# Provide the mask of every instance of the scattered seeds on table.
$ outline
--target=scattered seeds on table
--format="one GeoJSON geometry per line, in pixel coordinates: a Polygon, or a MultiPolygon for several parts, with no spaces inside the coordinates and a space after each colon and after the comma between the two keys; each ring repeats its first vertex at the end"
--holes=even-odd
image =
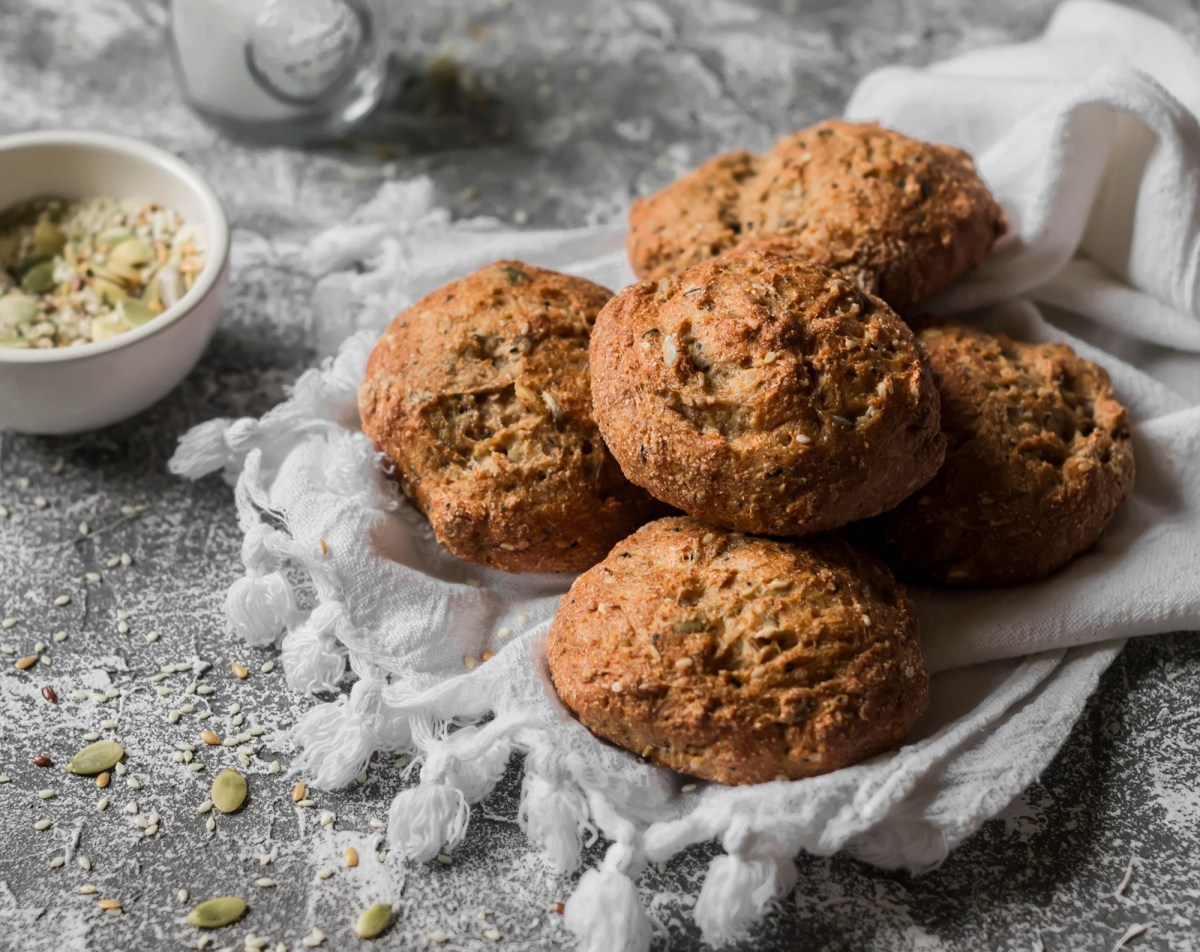
{"type": "Polygon", "coordinates": [[[147,644],[152,644],[156,642],[160,637],[158,632],[152,630],[145,635],[145,640],[147,644]]]}
{"type": "Polygon", "coordinates": [[[0,784],[11,783],[11,777],[6,774],[0,774],[0,784]]]}
{"type": "Polygon", "coordinates": [[[487,929],[483,932],[483,936],[491,941],[496,942],[500,941],[502,937],[500,932],[493,927],[487,929]]]}
{"type": "Polygon", "coordinates": [[[241,808],[245,801],[248,793],[248,785],[243,775],[234,768],[226,768],[220,772],[214,780],[212,786],[210,796],[214,806],[223,813],[230,814],[241,808]]]}
{"type": "Polygon", "coordinates": [[[291,798],[294,803],[297,803],[306,798],[307,788],[304,781],[298,781],[294,786],[291,792],[291,798]]]}
{"type": "Polygon", "coordinates": [[[64,630],[53,632],[52,639],[55,643],[60,644],[68,639],[68,633],[64,630]]]}
{"type": "Polygon", "coordinates": [[[14,627],[19,623],[19,619],[16,617],[9,616],[0,621],[0,628],[8,630],[14,627]]]}
{"type": "Polygon", "coordinates": [[[91,884],[83,884],[79,890],[80,894],[87,895],[95,895],[98,891],[97,887],[91,884]]]}
{"type": "Polygon", "coordinates": [[[260,669],[262,673],[266,674],[274,670],[276,664],[274,660],[268,660],[262,664],[260,669]]]}
{"type": "Polygon", "coordinates": [[[453,865],[454,859],[445,853],[439,853],[436,858],[437,862],[445,866],[453,865]]]}
{"type": "Polygon", "coordinates": [[[273,775],[280,773],[281,767],[278,760],[272,760],[268,766],[268,772],[273,775]]]}
{"type": "Polygon", "coordinates": [[[206,822],[205,826],[207,831],[211,833],[215,831],[216,827],[216,823],[214,818],[209,817],[206,822]]]}
{"type": "Polygon", "coordinates": [[[82,739],[89,742],[95,741],[99,740],[100,736],[99,733],[92,731],[94,732],[89,732],[82,735],[82,739]]]}
{"type": "Polygon", "coordinates": [[[69,605],[71,602],[71,596],[68,594],[61,594],[53,599],[53,603],[55,607],[63,607],[69,605]]]}
{"type": "Polygon", "coordinates": [[[36,766],[43,767],[53,767],[53,760],[47,756],[43,755],[37,755],[31,758],[31,763],[36,766]]]}
{"type": "Polygon", "coordinates": [[[38,798],[44,800],[54,799],[57,795],[57,791],[52,788],[46,788],[38,791],[38,798]]]}
{"type": "Polygon", "coordinates": [[[112,910],[119,909],[123,906],[120,901],[112,898],[106,898],[98,901],[97,903],[97,907],[102,910],[112,910]]]}
{"type": "Polygon", "coordinates": [[[213,898],[201,903],[188,912],[186,919],[188,923],[199,928],[210,929],[220,928],[235,922],[243,916],[248,908],[246,902],[238,897],[226,896],[213,898]]]}
{"type": "Polygon", "coordinates": [[[249,677],[249,670],[245,665],[237,662],[231,663],[231,671],[235,677],[243,681],[249,677]]]}
{"type": "Polygon", "coordinates": [[[97,812],[103,812],[107,810],[110,804],[110,801],[108,797],[102,797],[97,801],[96,808],[97,812]]]}
{"type": "Polygon", "coordinates": [[[327,880],[333,877],[334,873],[333,869],[323,868],[317,872],[317,877],[322,880],[327,880]]]}
{"type": "Polygon", "coordinates": [[[136,801],[130,801],[125,808],[125,813],[132,815],[137,815],[139,811],[139,806],[136,801]]]}
{"type": "Polygon", "coordinates": [[[368,820],[368,824],[372,829],[381,830],[385,828],[386,824],[379,818],[372,817],[368,820]]]}
{"type": "Polygon", "coordinates": [[[52,826],[53,822],[50,818],[44,818],[35,822],[34,827],[35,830],[40,832],[48,829],[52,826]]]}
{"type": "Polygon", "coordinates": [[[276,880],[266,877],[262,877],[255,880],[255,885],[260,888],[272,888],[278,885],[276,880]]]}
{"type": "Polygon", "coordinates": [[[66,768],[68,772],[80,775],[94,775],[118,767],[117,773],[123,773],[120,762],[125,753],[122,745],[114,741],[98,741],[83,748],[71,759],[66,768]]]}
{"type": "Polygon", "coordinates": [[[65,865],[65,858],[62,856],[55,856],[50,860],[49,867],[52,869],[58,869],[65,865]]]}
{"type": "Polygon", "coordinates": [[[178,901],[182,904],[187,902],[189,897],[189,893],[187,889],[179,889],[177,892],[177,897],[178,901]]]}
{"type": "Polygon", "coordinates": [[[449,936],[441,930],[435,930],[427,934],[427,939],[436,944],[443,944],[449,941],[449,936]]]}
{"type": "Polygon", "coordinates": [[[15,662],[14,667],[19,670],[27,670],[38,662],[38,655],[30,655],[20,659],[15,662]]]}
{"type": "Polygon", "coordinates": [[[336,817],[334,813],[328,811],[324,811],[319,820],[319,824],[322,829],[329,826],[335,821],[336,817]]]}
{"type": "Polygon", "coordinates": [[[135,777],[131,776],[127,778],[126,783],[127,787],[132,790],[138,790],[142,789],[142,783],[135,777]]]}
{"type": "Polygon", "coordinates": [[[327,542],[323,537],[319,539],[319,548],[323,556],[328,556],[330,550],[327,542]]]}
{"type": "Polygon", "coordinates": [[[350,868],[358,867],[359,862],[359,858],[357,850],[352,846],[348,846],[343,855],[346,866],[350,868]]]}
{"type": "Polygon", "coordinates": [[[315,948],[322,945],[326,938],[325,934],[315,925],[310,932],[299,941],[307,948],[315,948]]]}
{"type": "Polygon", "coordinates": [[[393,907],[391,903],[380,903],[367,908],[359,915],[355,927],[355,932],[359,938],[372,939],[381,935],[391,923],[393,912],[393,907]]]}
{"type": "Polygon", "coordinates": [[[122,567],[128,567],[132,565],[132,557],[127,553],[122,553],[119,557],[119,562],[122,567]]]}
{"type": "Polygon", "coordinates": [[[97,787],[103,789],[109,785],[111,774],[107,771],[103,771],[96,776],[96,783],[97,787]]]}
{"type": "Polygon", "coordinates": [[[58,697],[53,687],[47,685],[42,687],[41,694],[46,701],[52,704],[58,704],[58,697]]]}
{"type": "Polygon", "coordinates": [[[33,501],[35,506],[40,509],[44,509],[49,505],[48,501],[45,497],[38,495],[40,496],[35,496],[33,501]]]}
{"type": "Polygon", "coordinates": [[[310,808],[315,807],[316,803],[315,801],[311,799],[306,798],[299,801],[297,801],[296,805],[301,808],[310,808]]]}
{"type": "Polygon", "coordinates": [[[214,746],[218,746],[221,744],[221,740],[215,732],[206,728],[200,732],[199,737],[201,741],[207,745],[214,746]]]}
{"type": "Polygon", "coordinates": [[[115,772],[119,775],[125,775],[128,769],[124,762],[118,762],[114,768],[115,772]]]}

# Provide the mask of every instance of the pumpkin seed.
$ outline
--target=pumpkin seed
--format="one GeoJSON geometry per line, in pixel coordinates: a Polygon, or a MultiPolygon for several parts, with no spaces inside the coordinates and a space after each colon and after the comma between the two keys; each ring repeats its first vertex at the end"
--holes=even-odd
{"type": "Polygon", "coordinates": [[[54,275],[54,261],[46,260],[31,267],[22,274],[21,287],[27,294],[40,294],[50,290],[55,286],[54,275]]]}
{"type": "Polygon", "coordinates": [[[187,913],[186,919],[188,923],[199,928],[208,929],[220,928],[235,922],[243,916],[248,908],[246,902],[238,897],[226,896],[211,899],[201,903],[187,913]]]}
{"type": "Polygon", "coordinates": [[[58,227],[46,217],[41,217],[32,232],[33,249],[36,254],[51,257],[61,252],[66,242],[66,237],[58,227]]]}
{"type": "Polygon", "coordinates": [[[130,229],[123,227],[114,227],[102,231],[96,236],[95,241],[97,248],[104,250],[109,250],[127,239],[133,237],[133,233],[130,229]]]}
{"type": "Polygon", "coordinates": [[[114,337],[131,329],[133,325],[119,312],[113,312],[91,320],[90,335],[91,341],[101,341],[114,337]]]}
{"type": "Polygon", "coordinates": [[[368,939],[376,938],[384,932],[391,923],[394,906],[390,903],[379,903],[368,908],[361,913],[355,926],[356,933],[359,938],[368,939]]]}
{"type": "Polygon", "coordinates": [[[124,300],[128,295],[124,287],[118,282],[105,277],[96,276],[92,280],[92,287],[97,296],[106,304],[114,305],[124,300]]]}
{"type": "Polygon", "coordinates": [[[217,775],[212,784],[210,796],[215,807],[222,812],[228,814],[235,812],[243,806],[248,793],[248,787],[245,778],[234,768],[226,768],[217,775]]]}
{"type": "Polygon", "coordinates": [[[9,323],[17,325],[38,320],[40,313],[38,305],[33,298],[17,292],[12,292],[0,297],[0,323],[9,323]]]}
{"type": "Polygon", "coordinates": [[[124,757],[124,750],[121,744],[113,741],[98,741],[83,748],[73,756],[66,768],[68,772],[80,775],[96,775],[113,768],[124,757]]]}
{"type": "Polygon", "coordinates": [[[154,249],[146,243],[137,237],[130,237],[113,247],[107,258],[108,265],[118,264],[137,267],[147,264],[155,258],[154,249]]]}
{"type": "Polygon", "coordinates": [[[117,312],[131,326],[139,326],[153,319],[156,315],[145,303],[132,299],[125,299],[118,307],[117,312]]]}

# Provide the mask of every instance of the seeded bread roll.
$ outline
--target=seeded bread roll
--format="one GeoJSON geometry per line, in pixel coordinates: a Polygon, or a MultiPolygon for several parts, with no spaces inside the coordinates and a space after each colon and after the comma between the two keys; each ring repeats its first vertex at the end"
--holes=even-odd
{"type": "Polygon", "coordinates": [[[461,559],[509,571],[578,571],[594,564],[620,539],[663,509],[627,481],[606,448],[592,417],[588,367],[588,339],[593,320],[611,293],[591,282],[513,261],[500,261],[436,290],[397,316],[372,350],[359,397],[363,430],[387,457],[403,490],[429,519],[440,543],[461,559]]]}
{"type": "Polygon", "coordinates": [[[958,149],[913,139],[875,124],[828,120],[784,138],[763,155],[740,152],[718,157],[652,196],[635,204],[630,215],[629,258],[637,276],[654,280],[729,250],[753,248],[798,255],[841,271],[865,289],[902,311],[948,286],[978,265],[1005,228],[1003,212],[979,177],[970,156],[958,149]]]}
{"type": "Polygon", "coordinates": [[[1044,577],[1093,545],[1134,485],[1135,465],[1127,411],[1116,399],[1106,370],[1078,356],[1067,344],[1025,344],[956,323],[933,324],[919,332],[918,342],[928,356],[941,393],[942,425],[949,441],[945,464],[934,479],[901,505],[864,528],[865,538],[874,538],[885,558],[903,578],[956,585],[1005,585],[1044,577]]]}
{"type": "Polygon", "coordinates": [[[625,289],[603,308],[593,332],[591,350],[593,406],[603,436],[628,478],[668,504],[714,524],[746,532],[790,536],[832,529],[889,509],[930,479],[942,463],[945,441],[939,427],[938,398],[931,375],[908,328],[884,302],[865,294],[838,273],[796,258],[751,252],[714,259],[657,282],[643,282],[625,289]]]}
{"type": "Polygon", "coordinates": [[[913,605],[882,563],[833,536],[790,542],[745,536],[713,528],[691,518],[672,517],[650,523],[616,546],[604,561],[579,577],[561,603],[548,634],[547,655],[553,683],[563,702],[591,732],[653,762],[704,779],[737,785],[806,777],[845,767],[900,744],[928,706],[928,682],[913,605]]]}

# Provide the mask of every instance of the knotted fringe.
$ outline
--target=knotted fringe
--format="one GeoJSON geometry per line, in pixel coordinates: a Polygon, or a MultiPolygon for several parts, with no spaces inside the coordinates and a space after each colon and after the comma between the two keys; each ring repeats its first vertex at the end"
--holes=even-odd
{"type": "Polygon", "coordinates": [[[469,805],[462,791],[457,788],[434,782],[422,783],[417,786],[404,790],[394,798],[389,813],[388,838],[392,848],[404,858],[417,862],[424,862],[434,859],[443,849],[452,850],[462,839],[467,829],[469,817],[469,805]]]}
{"type": "Polygon", "coordinates": [[[580,952],[646,952],[650,947],[652,932],[651,924],[641,905],[635,881],[645,867],[645,857],[636,843],[617,841],[610,846],[600,867],[584,873],[564,910],[564,922],[578,940],[580,952]]]}
{"type": "Polygon", "coordinates": [[[517,822],[532,844],[537,847],[544,861],[551,870],[560,874],[571,874],[578,868],[583,847],[594,842],[597,835],[596,827],[590,823],[588,803],[582,790],[558,764],[559,756],[551,747],[535,747],[526,758],[517,822]]]}
{"type": "Polygon", "coordinates": [[[798,874],[794,859],[796,849],[772,839],[748,832],[743,825],[735,823],[725,835],[724,843],[729,855],[717,857],[711,862],[694,910],[694,917],[708,943],[715,945],[727,944],[745,938],[750,927],[765,915],[774,903],[794,889],[798,874]]]}
{"type": "Polygon", "coordinates": [[[407,749],[412,742],[408,718],[395,716],[389,709],[382,694],[388,683],[381,678],[363,678],[354,684],[349,695],[315,707],[305,713],[294,729],[293,736],[301,749],[296,762],[310,778],[311,785],[323,789],[337,789],[348,785],[366,766],[375,751],[395,751],[407,749]]]}
{"type": "Polygon", "coordinates": [[[336,691],[346,671],[346,655],[339,647],[338,627],[350,624],[344,604],[339,601],[328,601],[317,606],[305,622],[287,634],[282,643],[282,658],[286,680],[291,689],[303,694],[336,691]]]}

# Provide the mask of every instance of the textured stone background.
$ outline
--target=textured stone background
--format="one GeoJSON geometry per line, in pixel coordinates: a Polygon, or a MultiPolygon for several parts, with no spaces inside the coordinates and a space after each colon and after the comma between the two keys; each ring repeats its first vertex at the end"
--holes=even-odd
{"type": "MultiPolygon", "coordinates": [[[[397,100],[351,144],[311,151],[250,149],[225,140],[189,113],[173,81],[160,4],[146,0],[0,0],[0,133],[69,126],[135,134],[177,151],[209,178],[231,211],[236,248],[225,322],[201,365],[173,395],[132,422],[95,434],[56,440],[0,435],[0,501],[12,514],[0,522],[0,615],[21,619],[0,638],[18,657],[45,640],[53,663],[23,675],[0,660],[0,796],[0,948],[133,949],[195,947],[174,892],[247,894],[252,914],[214,943],[241,947],[247,930],[299,949],[298,938],[318,922],[335,948],[353,947],[352,918],[365,903],[398,896],[399,919],[384,948],[424,948],[431,930],[443,930],[453,948],[489,948],[481,910],[509,948],[561,948],[571,939],[549,906],[572,887],[543,873],[515,828],[516,772],[474,817],[471,837],[449,866],[409,867],[375,859],[379,836],[368,825],[403,782],[390,762],[373,766],[366,784],[299,811],[286,799],[291,780],[265,772],[269,760],[288,761],[282,732],[304,706],[288,695],[280,673],[259,671],[268,656],[225,641],[220,611],[223,590],[239,575],[239,540],[228,489],[216,479],[192,486],[168,477],[164,467],[178,433],[211,416],[262,412],[310,360],[310,281],[297,264],[297,252],[311,234],[346,215],[385,179],[428,172],[452,210],[544,225],[575,225],[619,217],[632,195],[649,191],[721,148],[766,145],[783,132],[837,111],[858,77],[882,62],[919,62],[1037,32],[1054,6],[1047,0],[974,5],[948,0],[795,0],[781,4],[738,0],[398,2],[397,100]],[[172,675],[175,696],[159,697],[148,679],[161,665],[195,658],[213,664],[198,680],[216,692],[196,700],[220,735],[233,732],[228,704],[267,730],[254,754],[249,807],[208,834],[195,811],[217,769],[234,760],[228,747],[196,754],[209,768],[195,775],[169,759],[174,743],[196,739],[195,717],[167,725],[189,675],[172,675]],[[140,791],[115,778],[109,811],[97,814],[94,785],[29,763],[35,753],[63,762],[109,717],[116,719],[140,791]],[[424,69],[440,53],[459,63],[455,92],[435,90],[424,69]],[[106,919],[78,889],[87,882],[126,903],[124,916],[106,919]],[[163,816],[157,837],[145,838],[123,809],[131,799],[163,816]],[[104,703],[72,700],[71,691],[113,686],[121,696],[104,703]],[[363,855],[362,867],[345,871],[338,856],[352,842],[363,855]],[[255,673],[243,683],[228,674],[231,660],[247,661],[255,673]],[[54,684],[62,701],[51,707],[39,694],[42,684],[54,684]],[[315,829],[323,808],[339,815],[330,829],[315,829]],[[133,565],[107,569],[107,558],[125,552],[133,565]],[[129,611],[130,633],[117,631],[116,609],[129,611]],[[251,885],[263,874],[279,881],[273,889],[251,885]],[[315,882],[316,869],[337,869],[329,882],[315,882]],[[55,820],[46,833],[32,830],[42,816],[55,820]],[[68,607],[50,606],[60,592],[73,596],[68,607]],[[53,801],[36,798],[44,786],[60,791],[53,801]],[[121,506],[150,504],[129,517],[121,506]]],[[[1200,641],[1169,635],[1132,644],[1111,669],[1063,752],[1040,781],[932,874],[914,879],[843,859],[802,859],[799,887],[752,943],[763,949],[1112,949],[1132,924],[1147,927],[1130,947],[1183,950],[1200,947],[1200,799],[1196,770],[1200,641]],[[1132,880],[1121,898],[1113,895],[1132,861],[1132,880]]],[[[665,932],[658,948],[697,945],[689,907],[711,852],[697,849],[641,883],[665,932]]],[[[1147,0],[1140,5],[1200,37],[1200,13],[1190,0],[1147,0]]]]}

